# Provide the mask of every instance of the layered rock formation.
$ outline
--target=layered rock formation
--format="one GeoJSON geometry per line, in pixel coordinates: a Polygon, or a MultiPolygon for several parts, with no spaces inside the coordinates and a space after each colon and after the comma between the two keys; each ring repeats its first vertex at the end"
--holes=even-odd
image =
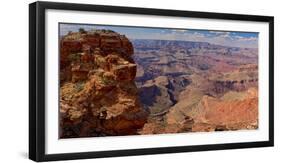
{"type": "Polygon", "coordinates": [[[197,113],[194,117],[194,124],[191,131],[223,131],[227,130],[250,129],[256,129],[258,126],[258,96],[257,89],[251,88],[244,92],[229,92],[222,97],[218,99],[208,96],[203,96],[198,104],[197,109],[197,113]]]}
{"type": "Polygon", "coordinates": [[[79,32],[71,32],[60,40],[60,52],[61,54],[60,63],[60,138],[117,135],[126,135],[137,134],[138,130],[146,123],[148,114],[141,106],[136,85],[134,81],[136,74],[137,66],[132,58],[133,50],[131,42],[124,36],[109,30],[103,30],[85,31],[83,30],[79,32]]]}
{"type": "Polygon", "coordinates": [[[142,104],[148,109],[149,109],[151,114],[158,114],[166,111],[177,102],[177,99],[179,94],[189,83],[188,77],[183,76],[181,77],[174,78],[170,78],[166,76],[160,76],[156,78],[155,79],[146,81],[139,89],[139,94],[142,104]]]}
{"type": "Polygon", "coordinates": [[[169,109],[169,111],[166,116],[166,126],[174,126],[174,130],[178,132],[215,131],[235,130],[244,129],[254,129],[258,128],[258,101],[257,72],[257,67],[245,70],[242,66],[237,68],[237,70],[233,72],[224,74],[224,78],[220,78],[220,84],[217,84],[218,76],[215,76],[214,80],[211,78],[205,78],[200,75],[192,75],[191,78],[193,81],[186,90],[182,91],[179,98],[179,102],[169,109]],[[245,81],[240,83],[232,82],[238,80],[245,81]],[[185,123],[187,116],[189,123],[185,123]],[[230,76],[233,80],[229,81],[230,76]],[[189,130],[185,129],[189,126],[189,130]],[[187,125],[182,125],[184,123],[187,125]]]}
{"type": "Polygon", "coordinates": [[[215,45],[205,42],[199,42],[164,40],[133,40],[133,44],[124,36],[109,30],[96,30],[90,31],[80,30],[80,32],[70,32],[61,38],[60,45],[60,138],[68,138],[98,136],[106,136],[173,133],[192,132],[236,130],[243,129],[258,129],[258,80],[257,49],[240,48],[215,45]]]}
{"type": "MultiPolygon", "coordinates": [[[[189,84],[185,85],[184,89],[180,90],[175,103],[166,108],[164,112],[159,112],[158,114],[150,115],[149,121],[145,125],[141,131],[142,134],[180,133],[185,132],[219,131],[249,129],[254,129],[258,128],[258,85],[257,72],[258,70],[256,65],[242,65],[244,66],[239,66],[233,71],[225,73],[213,74],[209,72],[208,74],[196,73],[188,77],[189,84]]],[[[156,80],[151,80],[150,84],[158,85],[161,84],[156,80]]],[[[158,95],[160,103],[165,99],[158,95]]],[[[176,83],[169,83],[173,86],[176,83]]],[[[170,92],[172,89],[168,89],[170,92]]]]}

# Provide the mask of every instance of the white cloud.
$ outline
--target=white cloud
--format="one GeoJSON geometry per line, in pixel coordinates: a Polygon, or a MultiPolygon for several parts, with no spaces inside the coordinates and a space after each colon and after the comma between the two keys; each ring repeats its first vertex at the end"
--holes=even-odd
{"type": "MultiPolygon", "coordinates": [[[[141,32],[123,31],[123,35],[124,33],[128,38],[135,39],[148,39],[169,40],[180,40],[187,41],[204,42],[208,42],[212,44],[217,44],[227,46],[248,47],[258,48],[258,37],[243,37],[240,35],[234,35],[230,32],[218,31],[200,32],[191,30],[181,29],[171,29],[170,32],[166,29],[162,29],[157,32],[153,33],[149,32],[141,32]]],[[[77,30],[77,25],[67,24],[66,25],[62,25],[61,31],[62,33],[66,33],[70,30],[77,30]]],[[[93,26],[85,25],[81,25],[78,27],[82,27],[87,30],[92,29],[93,26]]],[[[97,28],[99,27],[94,27],[97,28]]],[[[103,28],[105,27],[100,27],[103,28]]]]}
{"type": "Polygon", "coordinates": [[[247,37],[235,36],[236,39],[240,41],[256,41],[259,39],[256,37],[247,37]]]}
{"type": "Polygon", "coordinates": [[[219,35],[227,35],[225,34],[229,35],[230,33],[231,32],[219,31],[209,31],[209,33],[219,35]]]}
{"type": "Polygon", "coordinates": [[[183,29],[172,29],[171,31],[175,33],[184,33],[188,31],[189,30],[183,29]]]}
{"type": "Polygon", "coordinates": [[[168,40],[180,40],[185,41],[204,42],[208,42],[212,44],[216,44],[221,45],[235,47],[240,47],[257,48],[258,46],[258,39],[255,37],[247,37],[235,36],[231,36],[229,32],[220,33],[220,35],[214,35],[211,37],[207,37],[207,34],[205,34],[198,32],[191,33],[191,32],[182,33],[176,32],[178,33],[158,33],[146,35],[140,34],[138,35],[128,36],[129,38],[138,39],[149,39],[168,40]]]}

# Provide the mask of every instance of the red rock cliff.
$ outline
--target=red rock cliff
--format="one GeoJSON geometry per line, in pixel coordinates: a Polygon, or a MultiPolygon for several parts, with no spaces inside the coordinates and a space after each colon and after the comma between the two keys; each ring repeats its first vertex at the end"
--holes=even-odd
{"type": "Polygon", "coordinates": [[[137,67],[131,56],[133,53],[133,48],[131,42],[124,36],[109,30],[97,30],[93,31],[88,31],[70,33],[62,38],[60,42],[60,54],[61,52],[60,62],[60,138],[96,136],[117,135],[124,135],[137,134],[138,130],[146,123],[148,113],[142,109],[137,94],[137,88],[134,81],[136,74],[137,67]]]}

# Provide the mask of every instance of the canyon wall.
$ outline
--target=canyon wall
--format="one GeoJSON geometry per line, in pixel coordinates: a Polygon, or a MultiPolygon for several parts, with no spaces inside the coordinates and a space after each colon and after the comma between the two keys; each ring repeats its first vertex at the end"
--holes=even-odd
{"type": "Polygon", "coordinates": [[[109,30],[97,30],[91,31],[70,32],[60,40],[60,54],[61,52],[60,62],[60,138],[69,138],[95,136],[126,135],[137,134],[138,130],[146,123],[148,114],[142,107],[138,95],[138,91],[134,81],[136,74],[137,66],[132,58],[133,50],[131,42],[124,36],[109,30]]]}

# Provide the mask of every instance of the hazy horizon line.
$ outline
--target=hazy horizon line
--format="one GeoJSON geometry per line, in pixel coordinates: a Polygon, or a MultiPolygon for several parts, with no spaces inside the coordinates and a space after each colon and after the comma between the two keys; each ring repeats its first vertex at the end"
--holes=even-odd
{"type": "Polygon", "coordinates": [[[127,27],[123,26],[101,25],[95,25],[73,24],[69,24],[59,23],[59,36],[65,36],[70,31],[74,32],[78,32],[79,28],[83,28],[87,31],[104,29],[107,30],[111,30],[122,35],[125,35],[128,39],[135,40],[139,39],[156,40],[186,41],[195,42],[205,42],[209,43],[213,45],[217,45],[230,47],[251,48],[258,48],[258,33],[250,32],[244,32],[222,31],[209,30],[183,29],[165,28],[143,27],[127,27]]]}

